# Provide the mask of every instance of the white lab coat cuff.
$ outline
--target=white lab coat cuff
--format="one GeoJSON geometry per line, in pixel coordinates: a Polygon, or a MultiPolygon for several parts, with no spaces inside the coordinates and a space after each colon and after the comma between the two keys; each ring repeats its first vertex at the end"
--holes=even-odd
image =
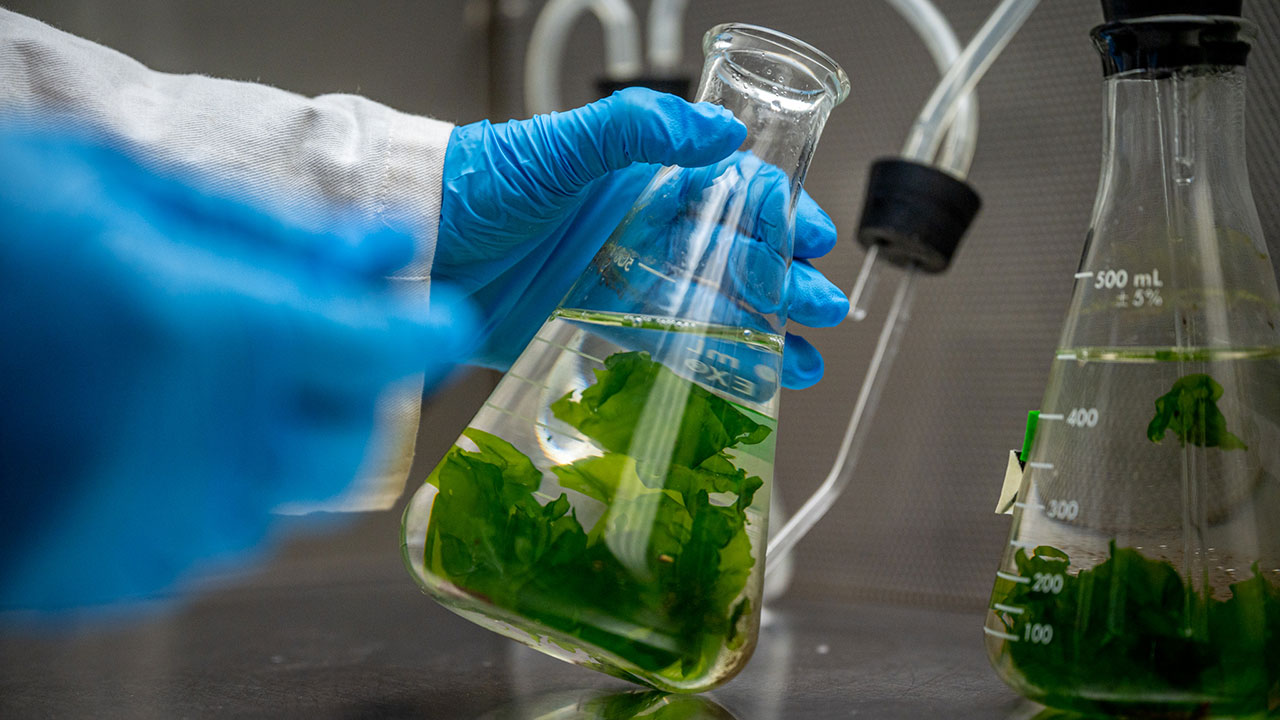
{"type": "Polygon", "coordinates": [[[395,113],[390,120],[382,180],[379,188],[378,211],[388,226],[411,232],[415,238],[415,250],[411,262],[394,275],[395,279],[424,284],[428,283],[435,252],[442,200],[442,180],[445,153],[454,124],[417,116],[395,113]]]}

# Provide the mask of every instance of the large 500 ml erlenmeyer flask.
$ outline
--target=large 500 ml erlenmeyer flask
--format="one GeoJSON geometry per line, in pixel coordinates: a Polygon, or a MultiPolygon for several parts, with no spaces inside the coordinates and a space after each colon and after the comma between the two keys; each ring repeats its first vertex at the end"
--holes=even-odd
{"type": "MultiPolygon", "coordinates": [[[[1166,717],[1261,713],[1280,704],[1280,320],[1280,298],[1247,179],[1244,139],[1244,64],[1253,27],[1235,16],[1128,17],[1114,10],[1093,34],[1107,70],[1104,164],[1093,222],[1017,500],[1010,544],[1005,550],[985,628],[989,654],[1005,681],[1032,699],[1066,709],[1166,717]]],[[[1170,1],[1145,5],[1167,13],[1223,3],[1170,1]]]]}
{"type": "Polygon", "coordinates": [[[794,207],[827,113],[848,93],[848,80],[834,61],[806,44],[762,28],[730,24],[714,28],[704,40],[707,56],[698,99],[728,106],[749,130],[747,141],[731,158],[706,169],[663,168],[412,501],[404,519],[404,554],[412,573],[427,592],[462,616],[562,659],[667,690],[701,691],[731,678],[749,659],[757,634],[786,308],[785,281],[792,255],[794,207]]]}

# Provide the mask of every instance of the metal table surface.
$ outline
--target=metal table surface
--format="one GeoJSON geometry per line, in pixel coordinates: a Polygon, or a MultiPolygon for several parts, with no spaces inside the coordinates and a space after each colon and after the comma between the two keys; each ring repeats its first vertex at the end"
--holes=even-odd
{"type": "Polygon", "coordinates": [[[775,608],[748,669],[730,683],[702,697],[639,697],[637,687],[551,658],[482,629],[445,610],[420,593],[401,567],[395,552],[395,516],[381,512],[332,537],[295,542],[256,573],[202,593],[194,601],[148,608],[138,617],[108,624],[99,621],[37,632],[9,629],[0,635],[0,717],[232,717],[533,719],[655,717],[654,702],[674,705],[668,717],[761,720],[780,718],[836,718],[989,720],[1033,718],[1041,710],[1007,690],[989,668],[984,654],[979,614],[872,605],[848,606],[788,597],[775,608]]]}

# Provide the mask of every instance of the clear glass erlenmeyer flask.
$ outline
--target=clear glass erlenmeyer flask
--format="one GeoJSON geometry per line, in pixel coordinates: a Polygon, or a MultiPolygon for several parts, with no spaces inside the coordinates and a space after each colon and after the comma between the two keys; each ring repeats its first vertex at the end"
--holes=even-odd
{"type": "Polygon", "coordinates": [[[1280,705],[1280,330],[1280,298],[1248,182],[1244,142],[1244,64],[1253,28],[1238,17],[1180,16],[1118,19],[1093,31],[1107,74],[1103,171],[1090,232],[1017,499],[1011,538],[1000,567],[985,628],[989,655],[1005,682],[1034,700],[1068,710],[1171,717],[1263,713],[1280,705]]]}
{"type": "Polygon", "coordinates": [[[750,657],[757,633],[786,308],[785,281],[792,255],[794,209],[804,176],[828,114],[849,92],[846,75],[830,58],[804,43],[764,28],[728,24],[709,31],[704,42],[707,58],[697,99],[728,106],[748,128],[748,139],[734,156],[709,168],[663,168],[408,506],[402,541],[407,565],[423,588],[452,611],[556,657],[666,690],[704,690],[732,677],[750,657]]]}

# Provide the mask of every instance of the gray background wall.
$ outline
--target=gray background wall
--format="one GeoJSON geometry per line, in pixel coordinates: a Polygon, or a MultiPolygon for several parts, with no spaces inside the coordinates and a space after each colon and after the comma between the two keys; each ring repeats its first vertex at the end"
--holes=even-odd
{"type": "MultiPolygon", "coordinates": [[[[1020,443],[1025,413],[1039,402],[1084,238],[1099,167],[1101,98],[1099,65],[1086,34],[1101,18],[1095,0],[1045,0],[980,87],[982,138],[971,178],[987,204],[951,272],[922,282],[912,321],[853,485],[832,513],[799,548],[794,593],[854,601],[862,599],[975,607],[985,602],[1007,530],[1007,519],[992,514],[1008,449],[1020,443]]],[[[5,5],[121,50],[158,69],[258,80],[307,94],[356,91],[405,110],[457,121],[520,116],[523,45],[541,2],[518,0],[393,0],[328,2],[236,0],[179,3],[156,0],[9,0],[5,5]]],[[[806,184],[846,236],[853,231],[869,161],[896,151],[936,78],[924,49],[893,12],[876,0],[692,0],[687,19],[686,64],[692,74],[700,67],[699,33],[717,22],[736,20],[771,26],[809,41],[836,57],[852,77],[853,95],[833,115],[806,184]]],[[[792,507],[821,480],[835,453],[888,299],[885,284],[867,321],[809,335],[828,357],[828,378],[815,390],[785,394],[779,434],[778,483],[792,507]]],[[[1251,64],[1249,134],[1252,183],[1275,257],[1280,230],[1280,6],[1253,0],[1251,14],[1262,30],[1251,64]]],[[[321,582],[338,557],[371,572],[396,572],[396,514],[385,513],[361,519],[328,539],[296,541],[252,582],[321,582]]],[[[472,373],[429,404],[421,454],[436,459],[466,423],[494,380],[489,373],[472,373]]],[[[565,79],[566,101],[574,105],[591,100],[600,51],[599,28],[585,18],[574,31],[565,79]]],[[[972,36],[996,0],[938,0],[963,39],[972,36]]],[[[850,285],[862,253],[852,242],[844,242],[818,265],[844,287],[850,285]]]]}

